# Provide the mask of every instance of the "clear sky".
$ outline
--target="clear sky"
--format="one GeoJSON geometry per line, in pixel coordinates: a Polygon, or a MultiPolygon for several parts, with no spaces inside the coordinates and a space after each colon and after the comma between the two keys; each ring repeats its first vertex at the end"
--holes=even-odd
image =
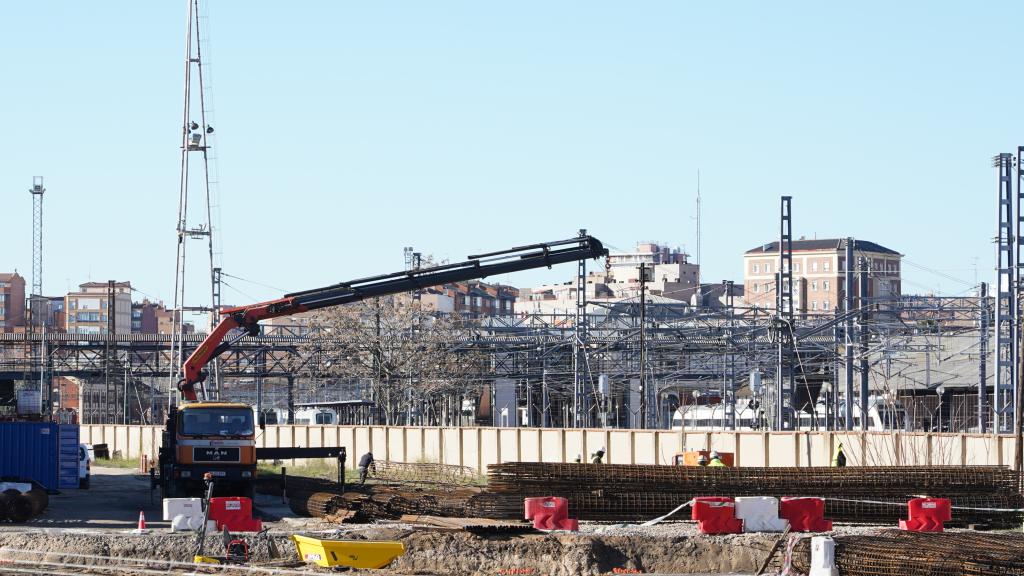
{"type": "MultiPolygon", "coordinates": [[[[989,157],[1024,142],[1018,105],[1024,95],[1019,65],[1021,5],[1010,2],[375,2],[209,2],[206,34],[221,216],[219,231],[225,272],[286,291],[401,269],[403,246],[457,261],[470,253],[571,236],[582,226],[615,248],[627,249],[640,239],[696,247],[696,173],[700,169],[703,195],[703,278],[741,280],[743,251],[776,238],[779,195],[793,195],[794,234],[810,237],[856,236],[905,253],[904,291],[958,294],[993,276],[998,184],[989,157]]],[[[85,280],[130,280],[143,294],[170,300],[173,287],[186,1],[38,2],[7,3],[0,26],[4,138],[0,138],[1,268],[31,275],[31,176],[46,176],[44,292],[57,295],[85,280]]],[[[279,296],[278,290],[231,279],[224,301],[238,303],[279,296]]],[[[497,279],[518,286],[570,278],[573,267],[522,274],[497,279]]]]}

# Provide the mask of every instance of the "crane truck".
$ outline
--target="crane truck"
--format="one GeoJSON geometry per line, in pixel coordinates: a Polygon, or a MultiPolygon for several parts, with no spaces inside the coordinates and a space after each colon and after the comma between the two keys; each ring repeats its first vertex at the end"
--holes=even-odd
{"type": "Polygon", "coordinates": [[[314,458],[339,457],[339,477],[343,474],[344,448],[256,448],[254,409],[247,404],[207,400],[202,384],[207,376],[205,366],[245,337],[259,335],[262,320],[352,303],[371,298],[408,292],[433,286],[607,256],[608,252],[599,240],[582,232],[578,237],[559,241],[529,245],[469,257],[465,262],[409,270],[348,281],[321,288],[288,294],[276,300],[222,309],[220,322],[184,362],[178,387],[183,401],[182,406],[172,406],[168,414],[153,483],[161,487],[165,498],[202,494],[204,474],[213,474],[219,491],[227,495],[252,496],[256,478],[256,462],[260,459],[314,458]]]}

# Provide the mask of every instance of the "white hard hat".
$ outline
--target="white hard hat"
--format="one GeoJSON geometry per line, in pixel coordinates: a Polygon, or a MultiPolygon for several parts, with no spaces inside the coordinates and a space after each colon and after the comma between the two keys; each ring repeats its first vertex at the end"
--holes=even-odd
{"type": "Polygon", "coordinates": [[[717,458],[720,456],[718,452],[716,450],[712,450],[710,453],[710,457],[713,458],[717,458]]]}

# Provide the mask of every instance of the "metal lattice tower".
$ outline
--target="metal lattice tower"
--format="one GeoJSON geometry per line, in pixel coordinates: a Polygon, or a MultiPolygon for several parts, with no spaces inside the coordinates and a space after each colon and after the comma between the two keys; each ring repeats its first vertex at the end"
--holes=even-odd
{"type": "Polygon", "coordinates": [[[780,207],[780,237],[778,249],[779,260],[776,278],[776,317],[777,343],[777,361],[774,406],[775,410],[774,427],[778,430],[787,430],[793,428],[792,398],[794,389],[793,342],[793,315],[794,311],[792,265],[792,231],[791,196],[782,196],[780,207]]]}
{"type": "Polygon", "coordinates": [[[43,257],[42,253],[43,241],[43,199],[45,191],[42,176],[34,176],[33,185],[30,191],[32,195],[33,209],[32,238],[32,264],[31,291],[29,295],[29,308],[31,321],[30,328],[41,328],[45,322],[46,312],[43,305],[42,294],[42,267],[43,257]]]}
{"type": "MultiPolygon", "coordinates": [[[[219,281],[220,271],[214,263],[214,241],[212,220],[211,184],[209,164],[210,137],[214,130],[207,122],[208,113],[203,82],[203,68],[200,29],[199,0],[187,0],[186,50],[184,76],[184,101],[182,121],[181,160],[178,215],[176,228],[177,244],[175,287],[173,307],[172,361],[168,402],[173,403],[175,396],[174,388],[185,357],[183,337],[186,313],[208,313],[210,329],[218,320],[219,281]],[[205,300],[204,305],[190,305],[185,295],[191,291],[186,290],[188,274],[187,246],[192,239],[206,243],[209,265],[193,268],[197,271],[203,270],[199,284],[208,283],[208,288],[202,296],[189,296],[193,302],[205,300]],[[204,208],[190,218],[188,207],[193,196],[204,204],[204,208]],[[198,157],[199,165],[192,163],[193,156],[198,157]]],[[[216,394],[219,395],[219,378],[217,362],[213,362],[211,367],[216,394]]],[[[210,392],[205,386],[199,391],[203,396],[210,397],[210,392]]]]}
{"type": "Polygon", "coordinates": [[[844,311],[846,318],[843,327],[844,357],[844,385],[843,392],[845,400],[843,414],[845,430],[852,430],[854,421],[853,415],[854,391],[853,385],[854,377],[854,352],[853,345],[854,329],[855,291],[854,250],[856,242],[851,236],[845,240],[844,295],[844,311]]]}
{"type": "MultiPolygon", "coordinates": [[[[586,309],[586,260],[579,260],[578,265],[576,288],[576,306],[574,322],[575,330],[575,336],[573,340],[573,355],[574,399],[573,403],[574,423],[575,427],[584,427],[589,425],[589,418],[586,371],[587,318],[586,309]]],[[[581,229],[578,235],[582,238],[586,236],[586,229],[581,229]]]]}
{"type": "Polygon", "coordinates": [[[988,394],[986,380],[986,373],[989,343],[989,306],[988,283],[982,282],[979,287],[980,318],[979,325],[979,358],[978,409],[978,431],[983,434],[988,432],[988,394]]]}
{"type": "Polygon", "coordinates": [[[999,198],[999,213],[997,242],[996,323],[995,329],[996,333],[994,415],[994,429],[998,432],[1010,432],[1013,426],[1014,394],[1016,379],[1016,368],[1017,348],[1015,344],[1015,320],[1017,313],[1017,304],[1014,268],[1016,264],[1013,214],[1012,155],[1008,153],[1001,153],[993,161],[998,170],[999,198]]]}

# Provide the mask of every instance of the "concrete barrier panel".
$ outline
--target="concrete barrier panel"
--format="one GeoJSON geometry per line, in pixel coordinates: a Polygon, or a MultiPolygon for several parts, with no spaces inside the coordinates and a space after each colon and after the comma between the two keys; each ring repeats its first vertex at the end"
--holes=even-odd
{"type": "Polygon", "coordinates": [[[495,428],[485,428],[481,430],[480,448],[481,452],[481,464],[482,468],[481,473],[485,474],[489,465],[499,463],[501,458],[499,447],[499,430],[495,428]]]}
{"type": "Polygon", "coordinates": [[[656,445],[656,433],[652,431],[638,431],[633,433],[634,453],[634,464],[648,464],[652,465],[657,463],[656,445]]]}
{"type": "Polygon", "coordinates": [[[481,456],[479,443],[481,428],[461,428],[462,457],[461,465],[466,466],[481,472],[480,465],[481,456]]]}
{"type": "Polygon", "coordinates": [[[517,429],[520,443],[520,452],[518,456],[520,461],[529,462],[541,462],[541,433],[540,429],[517,429]]]}
{"type": "Polygon", "coordinates": [[[977,436],[971,435],[964,438],[966,463],[968,466],[991,465],[996,465],[998,461],[997,446],[997,442],[993,437],[985,436],[977,436]]]}
{"type": "Polygon", "coordinates": [[[543,462],[552,462],[556,463],[571,462],[575,455],[569,456],[565,441],[564,431],[560,429],[541,429],[541,457],[543,462]]]}
{"type": "Polygon", "coordinates": [[[390,461],[403,462],[407,462],[407,455],[405,441],[405,427],[398,427],[396,428],[390,428],[386,429],[388,441],[388,450],[384,457],[390,461]]]}
{"type": "Polygon", "coordinates": [[[520,429],[500,428],[496,430],[500,447],[499,462],[512,462],[521,460],[520,452],[521,446],[520,429]]]}
{"type": "Polygon", "coordinates": [[[635,459],[633,430],[612,430],[609,434],[609,444],[606,448],[607,452],[604,462],[608,463],[621,464],[636,464],[635,459]]]}
{"type": "Polygon", "coordinates": [[[583,462],[590,462],[591,455],[603,447],[606,451],[605,462],[609,462],[607,453],[610,443],[610,433],[605,430],[587,429],[582,432],[585,439],[586,449],[583,453],[583,462]]]}
{"type": "Polygon", "coordinates": [[[586,429],[568,429],[564,431],[565,455],[566,462],[575,462],[576,458],[580,457],[583,462],[587,453],[587,448],[585,444],[586,434],[586,429]]]}

